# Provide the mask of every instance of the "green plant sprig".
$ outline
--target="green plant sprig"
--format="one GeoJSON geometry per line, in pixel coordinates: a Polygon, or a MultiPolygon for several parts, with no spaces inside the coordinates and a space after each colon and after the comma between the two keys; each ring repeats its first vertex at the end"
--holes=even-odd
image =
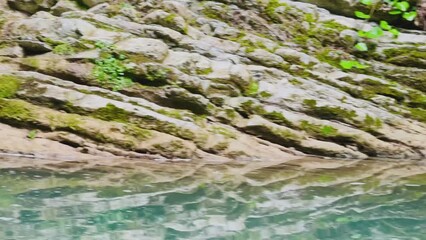
{"type": "Polygon", "coordinates": [[[114,91],[118,91],[130,86],[134,83],[130,78],[125,75],[131,69],[124,61],[126,58],[126,56],[121,54],[116,53],[113,45],[103,42],[99,41],[95,43],[95,47],[101,50],[101,58],[95,61],[95,67],[93,70],[93,75],[102,85],[112,89],[114,91]]]}
{"type": "MultiPolygon", "coordinates": [[[[416,12],[415,7],[411,6],[409,2],[405,1],[397,0],[359,0],[359,2],[366,6],[370,7],[369,13],[365,13],[361,11],[354,11],[355,16],[360,19],[367,20],[371,19],[375,12],[378,7],[384,4],[388,5],[390,9],[388,13],[391,15],[399,15],[408,21],[413,21],[416,17],[417,13],[416,12]]],[[[383,36],[387,32],[391,33],[394,37],[398,37],[400,33],[397,29],[391,26],[388,22],[384,20],[380,20],[379,25],[372,28],[368,31],[358,30],[358,36],[365,39],[377,39],[383,36]]],[[[344,69],[350,69],[354,68],[361,69],[365,69],[367,66],[363,64],[356,60],[340,60],[340,66],[344,69]]],[[[364,52],[370,51],[368,45],[364,42],[359,42],[353,46],[357,51],[364,52]]]]}

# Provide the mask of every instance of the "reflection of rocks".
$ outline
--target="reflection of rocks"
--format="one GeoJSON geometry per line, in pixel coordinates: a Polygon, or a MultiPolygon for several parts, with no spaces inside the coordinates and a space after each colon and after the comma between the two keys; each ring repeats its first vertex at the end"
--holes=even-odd
{"type": "MultiPolygon", "coordinates": [[[[344,234],[349,235],[357,233],[356,225],[368,221],[374,226],[375,232],[364,232],[362,237],[387,238],[391,233],[393,237],[419,236],[425,233],[420,227],[426,220],[426,214],[419,206],[425,203],[425,196],[422,192],[426,169],[422,162],[412,162],[398,163],[390,161],[345,161],[310,159],[271,163],[259,162],[246,163],[234,162],[227,164],[176,163],[160,164],[149,161],[124,160],[120,163],[100,159],[93,162],[74,162],[74,168],[79,164],[86,167],[77,167],[69,173],[64,172],[53,174],[47,170],[30,170],[9,168],[0,172],[0,182],[11,181],[1,198],[13,200],[0,203],[0,232],[12,234],[19,240],[36,235],[36,239],[78,237],[85,239],[96,237],[111,238],[120,234],[120,239],[148,238],[153,239],[175,238],[179,239],[218,238],[257,233],[260,239],[287,238],[298,237],[306,240],[325,231],[330,239],[341,239],[340,232],[331,229],[345,229],[344,234]],[[393,220],[399,218],[403,221],[417,219],[408,226],[393,220]],[[389,231],[388,226],[398,227],[398,232],[389,231]],[[48,223],[43,229],[38,226],[48,223]],[[419,230],[410,233],[414,227],[419,230]]],[[[2,159],[2,163],[24,164],[33,162],[25,159],[2,159]]],[[[50,160],[39,160],[51,169],[55,165],[64,170],[64,163],[55,163],[50,160]]]]}

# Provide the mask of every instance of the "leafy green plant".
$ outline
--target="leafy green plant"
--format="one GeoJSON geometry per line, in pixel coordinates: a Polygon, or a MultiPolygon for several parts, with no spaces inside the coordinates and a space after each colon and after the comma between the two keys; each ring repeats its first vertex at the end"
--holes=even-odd
{"type": "MultiPolygon", "coordinates": [[[[384,5],[391,10],[387,11],[391,15],[401,15],[401,17],[408,21],[413,21],[416,17],[417,14],[414,7],[410,5],[410,3],[406,1],[396,0],[359,0],[359,2],[368,7],[371,10],[367,13],[360,11],[354,11],[354,15],[359,19],[368,20],[372,18],[377,8],[384,5]]],[[[363,52],[367,52],[370,50],[368,46],[364,41],[377,39],[385,35],[387,31],[395,37],[398,37],[400,33],[397,29],[391,26],[388,22],[384,20],[380,20],[379,25],[374,27],[367,31],[359,30],[357,35],[365,40],[357,43],[354,47],[357,51],[363,52]]],[[[355,68],[360,69],[366,68],[366,66],[355,60],[341,60],[340,65],[343,69],[347,69],[347,70],[355,68]]]]}
{"type": "Polygon", "coordinates": [[[366,14],[360,11],[355,11],[354,14],[355,12],[355,16],[361,19],[369,19],[372,17],[368,14],[366,14]]]}
{"type": "Polygon", "coordinates": [[[126,76],[126,72],[131,69],[125,62],[126,56],[116,53],[113,45],[108,44],[103,42],[96,42],[94,45],[102,51],[101,58],[95,61],[95,67],[93,70],[93,74],[96,79],[103,85],[115,91],[117,91],[130,86],[134,83],[130,78],[126,76]]]}
{"type": "Polygon", "coordinates": [[[360,42],[361,43],[357,43],[355,46],[356,49],[360,51],[368,51],[368,47],[366,43],[360,42]]]}
{"type": "Polygon", "coordinates": [[[64,43],[66,44],[61,44],[56,46],[53,48],[53,52],[60,55],[65,55],[74,54],[75,52],[74,48],[68,44],[64,43]]]}
{"type": "Polygon", "coordinates": [[[108,57],[110,58],[100,59],[95,61],[96,66],[93,71],[94,76],[103,84],[104,84],[108,87],[111,87],[115,92],[129,86],[133,83],[131,79],[125,76],[125,72],[130,69],[119,60],[113,57],[108,57]]]}
{"type": "Polygon", "coordinates": [[[114,49],[113,45],[109,44],[106,42],[101,41],[97,41],[96,43],[95,41],[95,47],[102,50],[112,50],[114,49]]]}
{"type": "Polygon", "coordinates": [[[384,32],[382,28],[378,27],[374,27],[368,31],[361,31],[363,30],[358,31],[358,35],[361,37],[369,39],[376,39],[382,37],[384,34],[384,32]]]}
{"type": "Polygon", "coordinates": [[[360,69],[364,69],[368,68],[368,66],[363,64],[358,61],[354,60],[341,60],[339,64],[343,69],[350,69],[355,68],[360,69]]]}
{"type": "Polygon", "coordinates": [[[32,140],[36,138],[38,133],[38,130],[32,130],[28,132],[27,137],[28,139],[32,140]]]}
{"type": "Polygon", "coordinates": [[[405,1],[391,0],[386,0],[383,2],[385,2],[392,7],[392,10],[388,12],[390,13],[388,14],[395,15],[400,15],[405,19],[408,21],[413,21],[415,18],[417,14],[414,7],[411,6],[409,2],[405,1]]]}

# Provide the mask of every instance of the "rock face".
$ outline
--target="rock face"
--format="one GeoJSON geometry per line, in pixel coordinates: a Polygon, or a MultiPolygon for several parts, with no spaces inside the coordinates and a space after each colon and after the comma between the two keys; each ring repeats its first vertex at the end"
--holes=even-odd
{"type": "Polygon", "coordinates": [[[148,61],[150,60],[162,62],[168,54],[168,46],[160,40],[151,39],[147,38],[130,38],[132,39],[127,39],[119,42],[115,44],[115,48],[119,51],[123,52],[124,54],[131,55],[144,58],[148,61]]]}
{"type": "MultiPolygon", "coordinates": [[[[297,157],[306,154],[350,158],[382,157],[423,159],[426,155],[426,33],[418,31],[409,31],[396,38],[386,36],[371,43],[377,47],[367,53],[354,51],[353,46],[359,39],[356,30],[370,28],[375,24],[330,14],[327,10],[305,3],[273,0],[225,1],[93,1],[86,3],[91,9],[84,9],[67,1],[50,2],[9,0],[9,7],[3,6],[1,18],[2,38],[9,40],[0,45],[0,122],[9,128],[24,128],[37,141],[55,142],[84,155],[113,155],[137,157],[146,154],[156,154],[165,158],[224,160],[228,159],[265,160],[297,157]],[[341,69],[340,60],[357,60],[369,67],[363,69],[341,69]],[[35,14],[27,16],[16,11],[35,14]]],[[[32,153],[38,149],[13,148],[12,144],[0,144],[0,151],[32,153]]]]}
{"type": "Polygon", "coordinates": [[[28,13],[32,14],[40,10],[43,10],[51,8],[56,2],[56,0],[8,0],[8,3],[13,7],[18,10],[28,13]]]}

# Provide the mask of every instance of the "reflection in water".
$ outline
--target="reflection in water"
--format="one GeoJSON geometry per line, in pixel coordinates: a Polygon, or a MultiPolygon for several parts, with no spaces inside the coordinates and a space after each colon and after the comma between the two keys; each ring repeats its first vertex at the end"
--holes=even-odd
{"type": "Polygon", "coordinates": [[[139,161],[111,164],[97,164],[76,166],[48,164],[39,168],[0,166],[0,239],[182,239],[375,239],[426,239],[426,167],[423,162],[359,161],[315,160],[307,159],[275,164],[257,163],[198,164],[192,163],[171,163],[163,164],[139,161]]]}

